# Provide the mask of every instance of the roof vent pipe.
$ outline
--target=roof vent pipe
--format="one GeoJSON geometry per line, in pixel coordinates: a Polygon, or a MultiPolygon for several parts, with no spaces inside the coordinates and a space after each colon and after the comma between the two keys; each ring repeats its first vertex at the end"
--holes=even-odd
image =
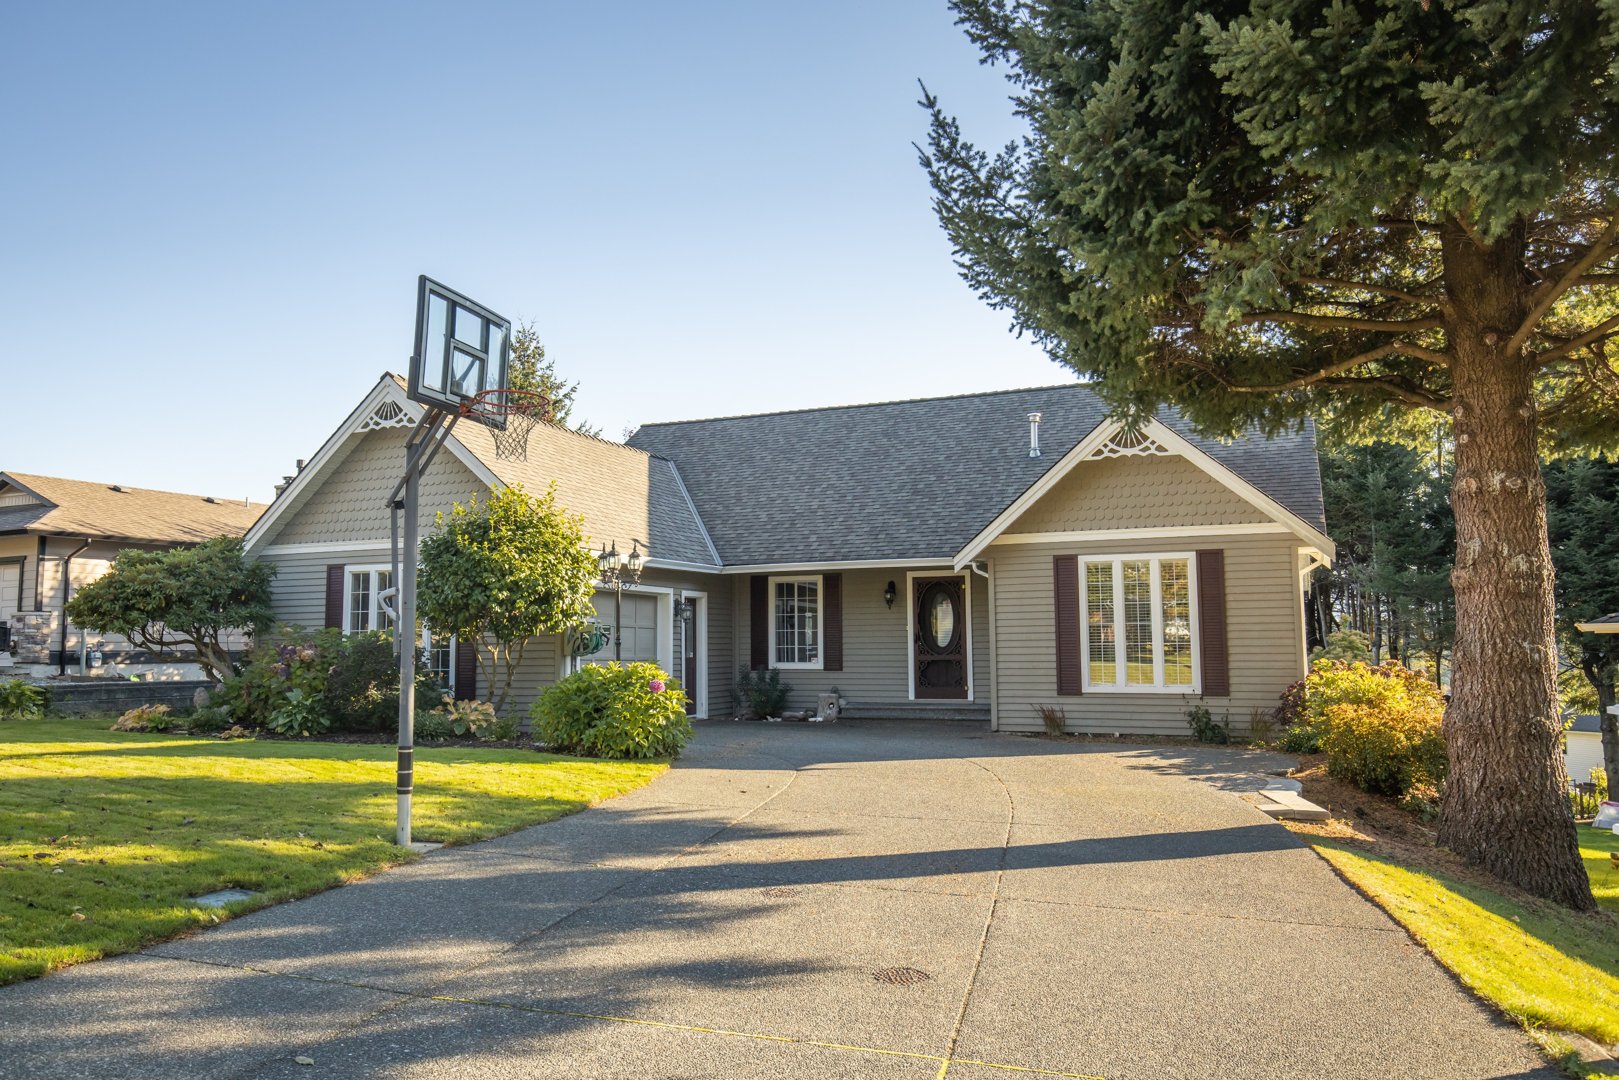
{"type": "Polygon", "coordinates": [[[1028,414],[1029,426],[1029,448],[1028,457],[1037,458],[1041,456],[1039,441],[1039,430],[1042,417],[1041,412],[1032,412],[1028,414]]]}

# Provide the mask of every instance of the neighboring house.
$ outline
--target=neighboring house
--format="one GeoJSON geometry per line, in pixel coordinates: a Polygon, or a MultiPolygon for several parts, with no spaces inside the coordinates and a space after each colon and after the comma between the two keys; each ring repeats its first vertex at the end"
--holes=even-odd
{"type": "Polygon", "coordinates": [[[1576,715],[1565,733],[1565,757],[1567,774],[1571,782],[1584,782],[1590,779],[1591,770],[1603,768],[1600,715],[1576,715]]]}
{"type": "Polygon", "coordinates": [[[11,472],[0,472],[0,668],[32,676],[87,673],[114,676],[144,674],[164,678],[195,678],[201,671],[181,655],[140,652],[119,635],[84,634],[63,617],[63,608],[72,591],[104,574],[118,551],[131,548],[153,550],[195,544],[222,535],[242,535],[266,508],[263,504],[11,472]]]}
{"type": "MultiPolygon", "coordinates": [[[[1584,716],[1576,718],[1576,727],[1588,721],[1593,725],[1579,730],[1582,736],[1589,732],[1594,733],[1582,739],[1580,746],[1594,746],[1592,767],[1602,767],[1601,738],[1602,717],[1598,716],[1584,716]]],[[[1586,622],[1576,624],[1576,629],[1582,632],[1597,634],[1619,634],[1619,613],[1612,613],[1586,622]]],[[[1567,749],[1569,756],[1569,774],[1572,780],[1580,781],[1586,778],[1588,770],[1582,770],[1576,774],[1574,766],[1574,739],[1570,738],[1567,749]]],[[[1608,706],[1607,713],[1619,719],[1619,704],[1608,706]]],[[[1619,720],[1608,720],[1609,729],[1619,726],[1619,720]]]]}
{"type": "MultiPolygon", "coordinates": [[[[624,593],[623,656],[654,660],[688,683],[698,714],[734,716],[737,669],[778,667],[791,685],[794,708],[835,689],[854,715],[983,718],[1004,730],[1042,730],[1041,706],[1061,708],[1069,731],[1186,734],[1185,709],[1200,700],[1239,729],[1305,672],[1303,594],[1309,571],[1329,559],[1313,431],[1224,443],[1193,435],[1183,421],[1167,414],[1132,435],[1107,419],[1104,404],[1083,385],[642,426],[627,447],[543,424],[531,436],[526,461],[498,461],[487,429],[462,420],[421,484],[422,523],[492,486],[518,484],[535,493],[555,482],[559,503],[583,515],[592,546],[640,547],[647,560],[641,585],[624,593]]],[[[367,630],[385,618],[376,597],[389,583],[389,495],[401,473],[403,440],[420,413],[396,376],[384,376],[247,534],[249,554],[276,563],[275,606],[284,622],[367,630]]],[[[576,662],[554,640],[518,676],[517,709],[576,662]]],[[[474,692],[470,658],[440,641],[433,664],[463,697],[474,692]]],[[[613,621],[612,596],[598,593],[598,612],[613,621]]]]}

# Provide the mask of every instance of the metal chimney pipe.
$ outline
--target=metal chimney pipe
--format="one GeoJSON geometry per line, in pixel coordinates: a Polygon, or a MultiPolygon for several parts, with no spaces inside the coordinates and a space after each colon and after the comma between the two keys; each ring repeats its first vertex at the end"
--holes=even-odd
{"type": "Polygon", "coordinates": [[[1041,456],[1039,441],[1039,429],[1042,417],[1041,412],[1032,412],[1028,414],[1029,426],[1029,448],[1028,457],[1037,458],[1041,456]]]}

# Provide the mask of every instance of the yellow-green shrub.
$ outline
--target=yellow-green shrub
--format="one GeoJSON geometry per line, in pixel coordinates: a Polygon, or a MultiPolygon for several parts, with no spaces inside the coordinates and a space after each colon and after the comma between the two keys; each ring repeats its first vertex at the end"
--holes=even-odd
{"type": "Polygon", "coordinates": [[[1305,712],[1308,723],[1319,735],[1321,748],[1327,755],[1329,773],[1372,793],[1403,797],[1416,785],[1438,786],[1445,776],[1446,754],[1441,730],[1444,702],[1439,688],[1419,674],[1392,662],[1374,668],[1364,663],[1317,662],[1306,682],[1305,712]]]}

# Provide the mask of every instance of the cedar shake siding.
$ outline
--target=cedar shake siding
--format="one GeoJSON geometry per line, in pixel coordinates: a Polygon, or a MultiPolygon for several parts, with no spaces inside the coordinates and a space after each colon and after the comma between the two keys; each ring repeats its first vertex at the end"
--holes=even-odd
{"type": "Polygon", "coordinates": [[[1126,529],[1258,523],[1269,520],[1260,511],[1210,475],[1180,457],[1127,457],[1081,463],[1012,524],[1008,534],[1020,534],[1101,529],[1126,529]]]}

